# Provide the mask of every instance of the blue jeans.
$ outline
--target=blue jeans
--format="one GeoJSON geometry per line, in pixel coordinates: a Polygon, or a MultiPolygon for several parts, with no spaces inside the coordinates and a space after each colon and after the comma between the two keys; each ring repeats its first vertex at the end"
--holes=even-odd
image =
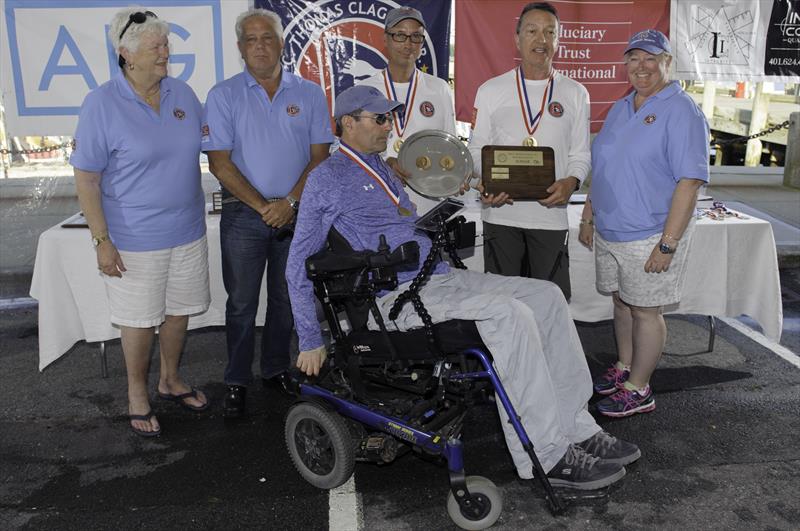
{"type": "Polygon", "coordinates": [[[280,242],[276,237],[278,230],[265,224],[258,213],[243,203],[235,202],[223,204],[220,226],[220,240],[223,280],[228,297],[226,305],[226,332],[228,360],[224,376],[227,385],[247,385],[253,381],[252,367],[255,337],[255,320],[258,308],[261,284],[266,265],[267,273],[267,311],[262,335],[260,365],[262,377],[269,378],[287,370],[290,363],[290,344],[293,328],[293,320],[285,275],[285,271],[291,239],[287,238],[280,242]]]}

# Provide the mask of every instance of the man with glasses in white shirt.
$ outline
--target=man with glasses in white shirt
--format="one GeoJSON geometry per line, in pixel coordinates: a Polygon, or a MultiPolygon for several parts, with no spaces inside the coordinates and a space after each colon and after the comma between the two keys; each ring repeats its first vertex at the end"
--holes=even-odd
{"type": "MultiPolygon", "coordinates": [[[[416,67],[416,61],[420,57],[425,39],[425,23],[421,13],[416,9],[409,7],[400,7],[391,10],[386,14],[384,39],[387,67],[359,84],[376,87],[390,100],[396,100],[404,103],[404,110],[393,112],[394,122],[385,150],[381,155],[398,176],[405,178],[411,175],[398,164],[397,157],[403,142],[416,132],[429,129],[442,130],[455,135],[455,120],[453,103],[449,84],[442,79],[422,71],[416,67]]],[[[411,190],[407,190],[420,215],[438,203],[423,197],[411,190]]]]}

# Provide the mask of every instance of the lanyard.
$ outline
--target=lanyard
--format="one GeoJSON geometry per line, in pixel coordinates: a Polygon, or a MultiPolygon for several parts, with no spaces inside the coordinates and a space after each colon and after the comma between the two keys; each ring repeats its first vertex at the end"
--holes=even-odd
{"type": "Polygon", "coordinates": [[[531,109],[521,65],[516,69],[516,79],[519,99],[523,117],[528,134],[532,136],[536,131],[541,122],[546,104],[549,104],[552,99],[554,88],[554,79],[552,73],[549,78],[543,94],[540,109],[536,116],[534,117],[531,109]]]}
{"type": "Polygon", "coordinates": [[[395,193],[381,176],[360,154],[343,142],[340,142],[340,151],[360,167],[379,184],[394,205],[399,207],[399,195],[395,193]]]}
{"type": "MultiPolygon", "coordinates": [[[[413,112],[413,107],[418,83],[419,71],[415,68],[409,80],[409,85],[404,104],[404,112],[393,111],[395,119],[394,124],[395,131],[397,136],[402,139],[413,112]]],[[[397,101],[395,87],[388,68],[385,68],[383,72],[384,76],[384,81],[387,97],[392,100],[397,101]]]]}

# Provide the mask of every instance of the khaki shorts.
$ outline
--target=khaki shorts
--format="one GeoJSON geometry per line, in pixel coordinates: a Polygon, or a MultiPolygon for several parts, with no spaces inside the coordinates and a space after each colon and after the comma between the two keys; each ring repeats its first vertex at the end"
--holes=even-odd
{"type": "Polygon", "coordinates": [[[692,220],[683,235],[667,271],[659,273],[649,273],[644,271],[644,266],[654,248],[662,238],[660,233],[643,240],[627,242],[607,242],[595,232],[594,242],[596,269],[596,286],[598,291],[606,293],[619,292],[619,296],[626,304],[642,307],[658,307],[679,302],[684,279],[687,259],[695,222],[692,220]]]}
{"type": "Polygon", "coordinates": [[[163,324],[166,315],[178,316],[204,313],[210,305],[208,262],[208,251],[206,235],[194,242],[162,250],[139,252],[118,251],[126,269],[121,278],[103,275],[111,312],[111,322],[116,325],[137,328],[149,328],[163,324]]]}

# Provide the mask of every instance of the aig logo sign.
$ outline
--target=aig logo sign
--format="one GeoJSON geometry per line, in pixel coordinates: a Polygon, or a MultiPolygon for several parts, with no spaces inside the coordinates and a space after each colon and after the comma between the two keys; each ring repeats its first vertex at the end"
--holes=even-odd
{"type": "MultiPolygon", "coordinates": [[[[3,63],[8,56],[11,73],[6,66],[3,73],[3,89],[14,94],[17,116],[77,116],[85,95],[118,72],[117,59],[107,35],[109,22],[116,12],[132,3],[127,0],[5,0],[5,26],[0,34],[5,41],[3,63]]],[[[150,0],[142,3],[170,24],[170,75],[189,83],[202,100],[209,89],[224,77],[221,35],[220,0],[150,0]]]]}

